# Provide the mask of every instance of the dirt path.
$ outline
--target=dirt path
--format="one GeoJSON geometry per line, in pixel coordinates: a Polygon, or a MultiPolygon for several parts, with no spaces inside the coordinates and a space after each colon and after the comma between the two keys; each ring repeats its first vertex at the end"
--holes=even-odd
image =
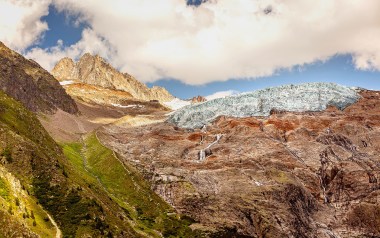
{"type": "Polygon", "coordinates": [[[74,118],[74,120],[77,125],[80,132],[80,133],[84,133],[82,134],[86,133],[86,131],[83,125],[83,123],[76,118],[74,118]]]}
{"type": "Polygon", "coordinates": [[[48,214],[47,215],[50,221],[56,229],[56,236],[54,237],[59,238],[63,237],[62,236],[62,233],[58,226],[52,217],[48,214]]]}

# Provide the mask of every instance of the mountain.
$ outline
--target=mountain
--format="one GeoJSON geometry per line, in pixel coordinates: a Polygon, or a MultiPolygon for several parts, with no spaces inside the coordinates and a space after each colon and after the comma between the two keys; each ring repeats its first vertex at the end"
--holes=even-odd
{"type": "Polygon", "coordinates": [[[191,226],[208,232],[208,237],[298,237],[302,238],[339,237],[343,238],[358,237],[380,237],[380,203],[380,92],[349,88],[333,84],[316,83],[303,85],[290,85],[262,90],[233,97],[213,100],[185,107],[174,113],[168,122],[136,127],[103,127],[98,133],[99,139],[107,146],[117,152],[125,163],[130,163],[140,170],[152,184],[153,190],[180,212],[195,220],[191,226]],[[199,129],[204,124],[208,125],[199,129]]]}
{"type": "MultiPolygon", "coordinates": [[[[68,96],[55,78],[32,61],[28,61],[18,54],[1,45],[0,57],[1,61],[0,120],[0,237],[163,237],[199,237],[188,227],[194,221],[177,213],[172,207],[150,189],[150,185],[139,172],[130,166],[120,162],[117,154],[105,147],[97,138],[96,126],[90,125],[91,131],[86,132],[83,125],[85,112],[95,116],[101,114],[101,120],[110,114],[125,116],[126,112],[132,117],[134,108],[109,108],[96,105],[101,112],[93,111],[94,107],[77,103],[81,108],[80,114],[76,103],[68,96]],[[79,130],[74,140],[57,143],[46,130],[39,120],[54,123],[53,117],[59,121],[53,126],[57,133],[65,135],[68,129],[78,126],[79,130]],[[62,123],[65,117],[70,119],[67,124],[62,123]],[[85,106],[87,111],[82,111],[85,106]]],[[[154,111],[161,111],[162,106],[155,102],[140,102],[135,111],[143,113],[154,111]]],[[[85,86],[85,90],[96,92],[97,88],[89,90],[85,86]]],[[[123,91],[122,96],[128,94],[123,91]]]]}
{"type": "Polygon", "coordinates": [[[0,89],[21,102],[29,109],[35,112],[54,113],[58,108],[69,113],[77,113],[78,111],[77,107],[74,101],[59,84],[59,82],[48,72],[41,67],[34,61],[25,59],[24,57],[8,48],[2,43],[0,41],[0,89]]]}
{"type": "Polygon", "coordinates": [[[0,214],[2,214],[0,236],[5,237],[12,237],[14,232],[21,237],[52,237],[62,233],[66,237],[73,237],[77,231],[93,227],[92,231],[87,233],[95,236],[112,232],[113,228],[104,227],[110,224],[110,211],[108,206],[99,200],[99,196],[87,188],[79,179],[78,171],[73,171],[57,143],[47,133],[33,113],[29,111],[20,103],[0,91],[0,149],[1,153],[0,176],[0,214]],[[4,223],[3,218],[9,219],[4,223]],[[95,217],[101,218],[96,221],[95,217]]]}
{"type": "Polygon", "coordinates": [[[135,79],[134,77],[126,73],[121,73],[114,68],[98,55],[94,56],[86,52],[76,63],[71,58],[64,58],[56,64],[51,73],[60,81],[71,80],[83,83],[102,87],[107,89],[124,91],[129,93],[136,99],[148,101],[151,100],[156,100],[164,102],[167,101],[171,101],[174,97],[165,89],[160,87],[156,87],[149,88],[144,84],[135,79]]]}
{"type": "Polygon", "coordinates": [[[93,131],[79,141],[57,144],[46,131],[33,113],[28,110],[20,103],[0,91],[0,237],[63,237],[161,237],[161,233],[166,237],[198,237],[187,226],[193,222],[186,218],[180,218],[173,209],[151,190],[149,185],[140,174],[130,167],[119,162],[117,155],[101,144],[93,131]]]}

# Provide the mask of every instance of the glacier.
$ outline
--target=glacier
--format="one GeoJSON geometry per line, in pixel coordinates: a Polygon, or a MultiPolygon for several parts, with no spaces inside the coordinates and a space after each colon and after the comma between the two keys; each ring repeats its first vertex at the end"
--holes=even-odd
{"type": "Polygon", "coordinates": [[[297,112],[314,111],[324,111],[329,105],[334,106],[341,110],[358,101],[360,97],[359,93],[359,88],[347,87],[332,83],[307,83],[296,85],[286,85],[277,87],[273,87],[255,91],[212,100],[201,103],[186,106],[172,113],[166,121],[172,123],[180,127],[192,129],[201,127],[210,123],[219,116],[243,117],[258,116],[269,116],[272,109],[283,111],[297,112]]]}

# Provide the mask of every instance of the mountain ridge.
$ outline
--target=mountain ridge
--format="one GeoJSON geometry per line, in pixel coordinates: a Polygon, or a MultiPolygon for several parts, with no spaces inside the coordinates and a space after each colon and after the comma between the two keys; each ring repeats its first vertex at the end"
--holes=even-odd
{"type": "Polygon", "coordinates": [[[71,80],[102,87],[108,89],[125,91],[129,93],[136,99],[148,101],[150,100],[169,101],[174,98],[165,88],[154,86],[156,87],[149,88],[144,84],[140,82],[128,73],[121,73],[113,67],[104,59],[98,55],[94,56],[86,52],[76,63],[71,59],[67,57],[60,60],[55,66],[51,72],[59,81],[71,80]]]}

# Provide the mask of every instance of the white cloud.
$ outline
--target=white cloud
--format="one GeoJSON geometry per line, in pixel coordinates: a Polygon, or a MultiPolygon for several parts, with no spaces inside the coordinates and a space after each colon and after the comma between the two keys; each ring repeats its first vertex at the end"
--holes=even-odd
{"type": "Polygon", "coordinates": [[[51,1],[45,0],[36,1],[30,0],[0,0],[0,40],[10,47],[16,50],[21,51],[36,42],[43,36],[43,32],[48,29],[47,23],[40,20],[40,17],[48,14],[48,6],[51,1]]]}
{"type": "Polygon", "coordinates": [[[57,46],[46,49],[34,48],[25,54],[25,58],[30,58],[36,60],[40,65],[46,69],[51,70],[57,62],[61,59],[65,57],[76,59],[85,53],[88,52],[92,54],[97,54],[101,55],[108,60],[116,54],[113,50],[108,41],[96,34],[93,30],[89,29],[84,29],[81,40],[75,44],[68,47],[64,47],[62,39],[57,41],[57,46]]]}
{"type": "Polygon", "coordinates": [[[111,1],[95,0],[54,0],[54,4],[60,9],[69,11],[81,15],[81,20],[86,20],[92,29],[87,29],[88,37],[85,32],[81,41],[70,47],[45,50],[35,49],[28,54],[49,69],[60,55],[73,55],[77,57],[85,51],[96,52],[108,58],[112,64],[134,75],[139,79],[145,82],[157,80],[161,77],[172,77],[189,84],[201,84],[233,78],[248,78],[272,75],[276,70],[314,62],[318,60],[325,60],[337,54],[353,54],[353,62],[358,69],[371,70],[380,70],[380,19],[380,0],[322,0],[318,1],[308,0],[213,0],[196,7],[186,6],[185,0],[115,0],[111,1]]]}

